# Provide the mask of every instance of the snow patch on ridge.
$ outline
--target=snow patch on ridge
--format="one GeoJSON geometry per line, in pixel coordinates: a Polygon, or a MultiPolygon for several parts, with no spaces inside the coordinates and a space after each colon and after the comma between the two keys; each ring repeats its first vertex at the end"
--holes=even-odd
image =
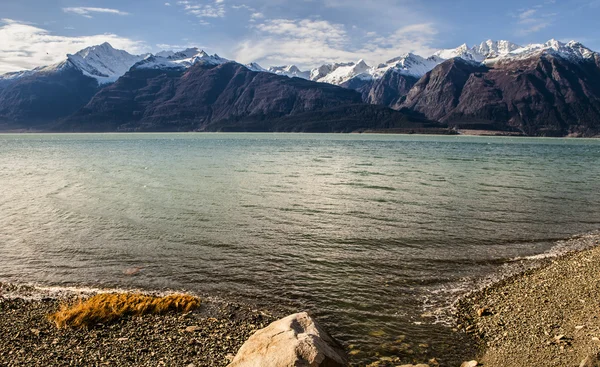
{"type": "Polygon", "coordinates": [[[310,79],[310,71],[301,71],[297,66],[293,65],[288,65],[286,66],[280,66],[270,67],[267,71],[274,74],[287,76],[290,77],[297,77],[305,79],[310,79]]]}
{"type": "Polygon", "coordinates": [[[321,82],[338,85],[342,84],[353,78],[357,77],[366,80],[372,79],[372,76],[370,72],[372,68],[366,64],[364,60],[360,59],[357,63],[349,63],[343,66],[338,66],[331,72],[325,76],[316,81],[321,82]]]}
{"type": "Polygon", "coordinates": [[[86,48],[74,54],[67,54],[67,60],[86,75],[96,79],[100,85],[113,82],[126,73],[131,67],[131,66],[147,57],[149,55],[132,55],[125,51],[114,49],[108,42],[103,44],[86,48]]]}
{"type": "Polygon", "coordinates": [[[575,61],[593,58],[597,53],[575,41],[571,41],[567,43],[563,43],[554,39],[552,39],[547,42],[542,44],[530,44],[524,47],[520,47],[501,57],[500,59],[524,59],[533,56],[546,53],[565,58],[575,61]]]}
{"type": "Polygon", "coordinates": [[[198,63],[213,65],[219,65],[230,61],[215,54],[211,55],[207,54],[206,52],[197,48],[189,48],[180,52],[167,51],[163,51],[151,56],[133,66],[137,69],[186,69],[198,63]]]}

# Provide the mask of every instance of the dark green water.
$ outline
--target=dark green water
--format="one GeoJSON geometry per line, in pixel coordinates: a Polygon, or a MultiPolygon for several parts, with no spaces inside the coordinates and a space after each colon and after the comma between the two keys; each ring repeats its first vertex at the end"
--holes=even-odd
{"type": "Polygon", "coordinates": [[[442,323],[446,314],[438,311],[482,278],[503,272],[512,259],[551,252],[554,240],[600,228],[600,140],[368,135],[256,134],[83,134],[79,135],[0,135],[0,281],[69,286],[96,286],[155,289],[176,288],[249,300],[261,307],[311,310],[340,340],[361,350],[354,361],[361,364],[371,360],[374,353],[399,355],[406,362],[438,356],[449,363],[464,356],[465,342],[442,323]],[[404,335],[411,346],[397,349],[384,345],[404,335]],[[123,273],[133,266],[143,270],[131,277],[123,273]],[[439,318],[421,318],[425,311],[435,313],[439,318]]]}

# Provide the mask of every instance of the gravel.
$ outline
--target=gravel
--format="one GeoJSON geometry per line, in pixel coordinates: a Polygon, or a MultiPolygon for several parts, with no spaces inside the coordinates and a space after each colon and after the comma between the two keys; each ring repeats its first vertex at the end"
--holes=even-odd
{"type": "Polygon", "coordinates": [[[108,325],[100,325],[91,329],[58,329],[47,319],[47,315],[57,310],[61,298],[74,298],[73,294],[63,294],[58,298],[46,296],[37,292],[37,297],[28,297],[37,291],[31,288],[6,284],[0,284],[0,361],[0,366],[160,366],[225,366],[252,333],[274,321],[276,317],[245,305],[236,304],[220,300],[202,298],[201,308],[186,314],[146,315],[141,317],[125,318],[108,325]],[[19,298],[14,294],[26,294],[29,299],[19,298]]]}
{"type": "Polygon", "coordinates": [[[464,298],[458,305],[459,330],[478,336],[481,347],[481,356],[478,360],[486,367],[555,367],[577,366],[588,357],[597,355],[600,351],[600,246],[600,233],[580,236],[569,240],[568,247],[578,248],[585,247],[590,249],[564,255],[549,261],[540,267],[510,278],[464,298]]]}

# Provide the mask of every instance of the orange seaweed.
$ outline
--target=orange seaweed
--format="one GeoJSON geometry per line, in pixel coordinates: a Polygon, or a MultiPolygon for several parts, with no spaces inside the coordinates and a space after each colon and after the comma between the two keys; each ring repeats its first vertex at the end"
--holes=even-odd
{"type": "Polygon", "coordinates": [[[153,296],[136,293],[107,293],[105,294],[98,294],[84,300],[80,300],[71,304],[62,304],[56,313],[49,315],[49,319],[55,323],[58,328],[69,327],[90,327],[100,323],[103,324],[113,322],[118,319],[125,316],[139,316],[147,314],[164,314],[171,311],[178,312],[188,312],[200,306],[200,299],[191,295],[179,294],[174,294],[162,297],[153,296]]]}

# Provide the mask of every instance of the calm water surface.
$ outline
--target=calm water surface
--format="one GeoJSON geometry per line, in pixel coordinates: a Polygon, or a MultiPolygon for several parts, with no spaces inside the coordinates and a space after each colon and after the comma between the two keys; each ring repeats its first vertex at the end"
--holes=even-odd
{"type": "Polygon", "coordinates": [[[263,307],[312,310],[338,339],[363,351],[354,358],[358,365],[371,360],[374,353],[398,355],[406,362],[435,356],[450,364],[464,356],[465,343],[446,326],[420,316],[447,304],[466,283],[500,271],[511,259],[549,252],[554,240],[600,228],[600,140],[364,135],[269,134],[77,134],[73,135],[0,135],[0,281],[50,284],[158,289],[173,288],[245,299],[263,307]],[[389,343],[405,335],[410,346],[391,347],[389,343]],[[135,276],[124,275],[125,268],[142,267],[135,276]]]}

